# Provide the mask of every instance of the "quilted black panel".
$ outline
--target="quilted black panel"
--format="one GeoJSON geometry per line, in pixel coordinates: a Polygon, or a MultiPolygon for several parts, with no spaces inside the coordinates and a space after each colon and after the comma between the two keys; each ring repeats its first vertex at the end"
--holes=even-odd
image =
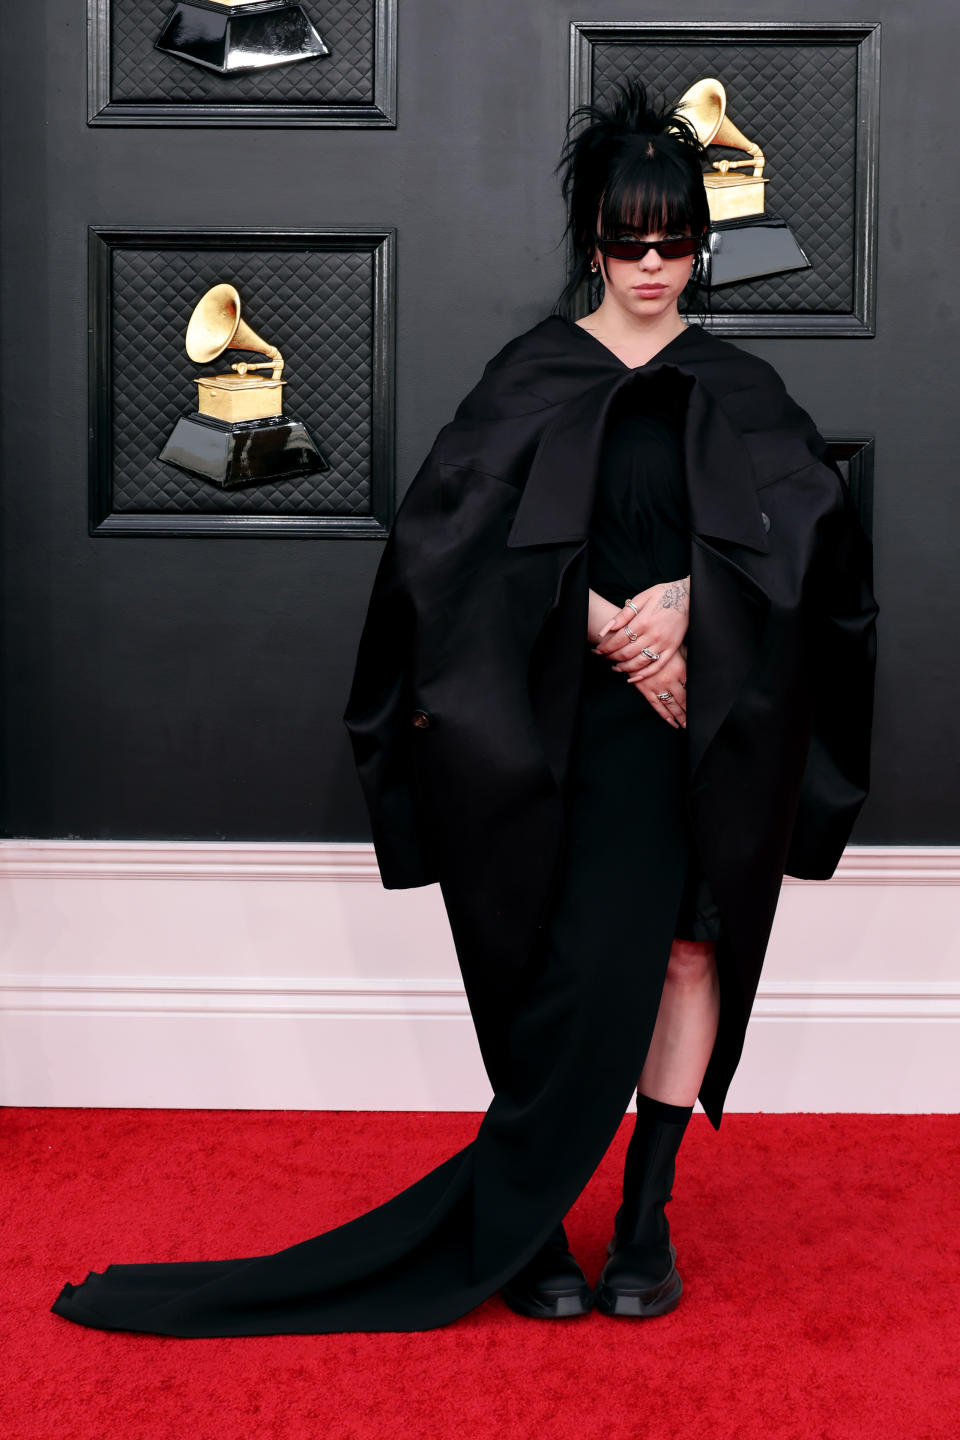
{"type": "MultiPolygon", "coordinates": [[[[786,220],[812,264],[812,268],[716,288],[712,297],[715,314],[820,312],[849,313],[854,307],[855,176],[857,120],[857,46],[853,43],[746,43],[739,40],[732,43],[596,43],[593,47],[593,96],[599,103],[610,103],[612,86],[633,74],[673,102],[696,80],[715,75],[725,85],[729,118],[745,136],[760,145],[766,158],[766,210],[786,220]]],[[[718,150],[711,159],[733,152],[718,150]]]]}
{"type": "Polygon", "coordinates": [[[116,247],[112,253],[112,369],[113,511],[142,513],[235,512],[264,515],[361,516],[371,515],[373,256],[372,252],[236,248],[179,250],[116,247]],[[195,375],[223,373],[234,360],[260,357],[231,351],[209,365],[196,365],[184,352],[185,327],[195,303],[210,286],[228,280],[240,291],[243,318],[259,336],[279,346],[285,362],[284,413],[303,422],[330,466],[329,472],[228,492],[159,461],[158,456],[179,415],[196,411],[195,375]]]}
{"type": "Polygon", "coordinates": [[[173,8],[172,0],[111,0],[111,100],[120,102],[204,104],[217,101],[248,104],[329,104],[372,103],[374,96],[375,18],[374,0],[303,0],[303,9],[332,53],[316,59],[235,76],[221,76],[189,62],[154,49],[154,43],[173,8]]]}

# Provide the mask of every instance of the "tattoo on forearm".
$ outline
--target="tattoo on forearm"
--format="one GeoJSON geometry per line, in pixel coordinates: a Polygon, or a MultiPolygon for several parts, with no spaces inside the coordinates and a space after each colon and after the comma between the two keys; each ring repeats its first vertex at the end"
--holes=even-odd
{"type": "Polygon", "coordinates": [[[664,591],[660,602],[661,608],[673,608],[683,611],[688,611],[689,593],[689,576],[670,584],[664,591]]]}

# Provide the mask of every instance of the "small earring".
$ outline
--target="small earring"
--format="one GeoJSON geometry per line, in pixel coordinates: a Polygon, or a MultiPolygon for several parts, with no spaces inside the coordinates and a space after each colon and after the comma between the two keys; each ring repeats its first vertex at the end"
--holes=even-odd
{"type": "Polygon", "coordinates": [[[598,261],[593,261],[590,266],[591,273],[597,273],[599,269],[598,261]]]}

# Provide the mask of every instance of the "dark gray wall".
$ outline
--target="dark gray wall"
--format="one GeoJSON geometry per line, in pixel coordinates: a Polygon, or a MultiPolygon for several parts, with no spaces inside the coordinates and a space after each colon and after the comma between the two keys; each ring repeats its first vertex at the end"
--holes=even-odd
{"type": "MultiPolygon", "coordinates": [[[[84,16],[77,0],[42,0],[6,8],[2,83],[4,833],[18,837],[360,839],[369,833],[341,719],[360,625],[382,541],[360,539],[94,538],[87,535],[85,230],[88,225],[398,227],[397,475],[401,495],[439,429],[497,347],[548,313],[562,282],[562,207],[553,173],[567,111],[569,20],[589,18],[590,8],[554,0],[486,0],[482,6],[400,0],[398,129],[90,129],[85,122],[84,16]]],[[[905,8],[896,0],[710,4],[709,18],[882,21],[877,338],[738,340],[772,362],[824,431],[876,434],[874,529],[881,646],[873,789],[853,838],[864,843],[958,843],[956,720],[960,699],[953,635],[958,608],[960,489],[955,482],[954,279],[957,191],[947,104],[954,82],[958,14],[950,0],[905,8]]],[[[677,19],[676,8],[602,0],[597,19],[677,19]]]]}

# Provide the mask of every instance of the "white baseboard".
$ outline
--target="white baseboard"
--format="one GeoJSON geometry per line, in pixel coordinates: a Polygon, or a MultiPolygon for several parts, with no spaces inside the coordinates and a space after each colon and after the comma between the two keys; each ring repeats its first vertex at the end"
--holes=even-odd
{"type": "MultiPolygon", "coordinates": [[[[7,1105],[343,1109],[484,1110],[490,1098],[437,885],[411,891],[383,891],[372,846],[13,840],[0,843],[0,924],[4,938],[0,986],[0,1100],[7,1105]]],[[[960,1097],[960,980],[960,847],[850,847],[830,882],[785,881],[744,1053],[726,1105],[731,1111],[955,1111],[960,1097]]]]}

